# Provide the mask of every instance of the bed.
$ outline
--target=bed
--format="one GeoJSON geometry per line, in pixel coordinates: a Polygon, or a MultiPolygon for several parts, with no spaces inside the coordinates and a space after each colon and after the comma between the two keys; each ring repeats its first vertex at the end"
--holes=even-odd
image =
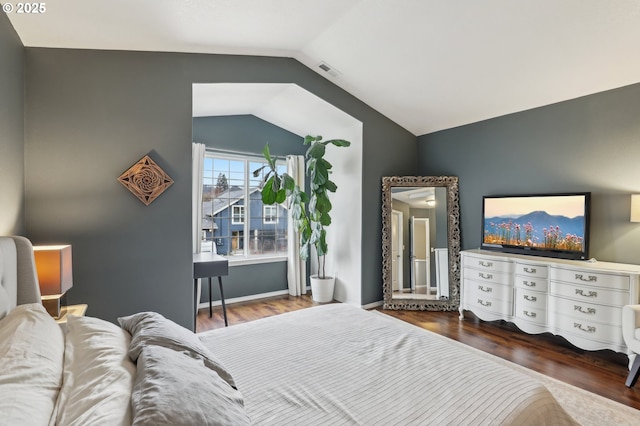
{"type": "Polygon", "coordinates": [[[39,303],[39,294],[28,239],[0,237],[0,414],[0,424],[61,425],[245,425],[388,425],[392,424],[513,425],[577,425],[542,384],[518,372],[468,350],[461,345],[385,315],[342,304],[322,305],[196,335],[156,313],[143,312],[120,318],[118,325],[90,317],[70,317],[64,333],[39,303]]]}

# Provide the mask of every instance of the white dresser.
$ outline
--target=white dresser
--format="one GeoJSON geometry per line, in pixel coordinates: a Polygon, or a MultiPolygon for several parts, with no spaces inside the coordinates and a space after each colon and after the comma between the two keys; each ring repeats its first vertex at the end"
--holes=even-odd
{"type": "Polygon", "coordinates": [[[460,318],[464,319],[464,310],[472,311],[479,318],[487,321],[498,320],[510,321],[527,333],[549,332],[562,336],[577,347],[588,350],[608,349],[628,354],[628,350],[623,340],[621,327],[622,305],[639,303],[640,266],[605,262],[574,261],[541,257],[506,254],[481,250],[467,250],[461,252],[461,289],[460,318]]]}

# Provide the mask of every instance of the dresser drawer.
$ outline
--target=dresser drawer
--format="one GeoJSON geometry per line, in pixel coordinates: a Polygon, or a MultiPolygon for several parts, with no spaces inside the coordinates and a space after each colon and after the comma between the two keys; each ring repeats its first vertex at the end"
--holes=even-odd
{"type": "Polygon", "coordinates": [[[549,310],[581,320],[587,320],[602,323],[606,323],[614,325],[621,326],[622,311],[621,307],[599,305],[591,303],[555,297],[551,297],[549,301],[549,310]]]}
{"type": "Polygon", "coordinates": [[[547,304],[547,295],[543,293],[517,288],[515,291],[515,300],[516,306],[527,306],[546,310],[547,304]]]}
{"type": "Polygon", "coordinates": [[[489,297],[477,296],[469,298],[468,303],[474,309],[479,309],[502,315],[511,316],[512,314],[512,302],[509,301],[493,299],[489,297]]]}
{"type": "Polygon", "coordinates": [[[520,305],[516,303],[515,312],[515,316],[519,318],[536,324],[545,325],[547,320],[546,315],[547,310],[533,307],[520,305]]]}
{"type": "Polygon", "coordinates": [[[464,267],[464,278],[470,280],[482,281],[482,282],[502,284],[510,284],[511,278],[509,274],[499,272],[491,271],[485,271],[464,267]]]}
{"type": "Polygon", "coordinates": [[[555,313],[552,316],[554,319],[556,327],[564,332],[588,339],[608,343],[612,343],[616,345],[624,345],[622,334],[622,329],[618,326],[606,325],[587,320],[579,319],[555,313]]]}
{"type": "Polygon", "coordinates": [[[496,299],[508,301],[512,301],[513,288],[509,286],[488,282],[482,282],[471,280],[467,282],[467,286],[466,291],[469,296],[473,298],[479,297],[485,299],[496,299]]]}
{"type": "Polygon", "coordinates": [[[548,266],[542,265],[523,263],[517,262],[515,266],[515,274],[526,277],[537,278],[548,278],[548,266]]]}
{"type": "Polygon", "coordinates": [[[516,283],[514,283],[517,288],[529,289],[543,292],[547,292],[548,288],[548,280],[545,278],[531,278],[529,277],[516,275],[514,279],[516,283]]]}
{"type": "Polygon", "coordinates": [[[571,283],[601,287],[605,287],[611,289],[626,290],[626,291],[630,290],[630,278],[628,275],[624,275],[597,273],[584,270],[576,270],[556,268],[552,268],[551,273],[551,279],[571,283]]]}
{"type": "Polygon", "coordinates": [[[598,288],[593,287],[561,283],[553,281],[550,284],[552,295],[557,295],[583,302],[605,305],[621,306],[630,303],[629,293],[598,288]]]}
{"type": "Polygon", "coordinates": [[[489,257],[480,257],[465,255],[467,256],[463,256],[463,267],[468,267],[477,269],[485,271],[511,273],[513,269],[513,263],[509,261],[500,260],[489,257]]]}

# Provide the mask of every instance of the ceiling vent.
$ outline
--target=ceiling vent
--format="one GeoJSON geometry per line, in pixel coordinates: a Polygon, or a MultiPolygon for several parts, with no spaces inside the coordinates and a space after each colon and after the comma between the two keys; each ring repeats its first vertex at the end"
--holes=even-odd
{"type": "Polygon", "coordinates": [[[318,66],[319,68],[333,77],[337,77],[341,75],[341,73],[337,70],[329,65],[325,62],[321,62],[318,66]]]}

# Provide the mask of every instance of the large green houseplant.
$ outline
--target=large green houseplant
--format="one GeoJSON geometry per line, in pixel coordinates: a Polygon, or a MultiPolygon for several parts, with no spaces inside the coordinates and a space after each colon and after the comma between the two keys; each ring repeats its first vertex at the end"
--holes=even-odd
{"type": "Polygon", "coordinates": [[[332,165],[324,157],[327,145],[333,145],[339,147],[350,147],[350,142],[342,139],[322,140],[322,136],[305,136],[303,145],[310,145],[305,154],[306,170],[306,175],[309,180],[309,193],[305,192],[305,188],[300,188],[291,176],[285,173],[278,173],[276,166],[275,159],[271,156],[268,143],[262,151],[267,164],[253,172],[255,178],[266,169],[261,191],[263,204],[270,205],[284,203],[288,198],[288,207],[291,211],[294,225],[299,237],[300,245],[300,257],[304,260],[308,259],[310,246],[314,246],[317,257],[317,277],[322,280],[327,279],[325,268],[325,257],[328,251],[326,236],[326,229],[331,223],[330,213],[332,206],[329,197],[329,192],[336,192],[337,186],[329,177],[332,172],[332,165]]]}

